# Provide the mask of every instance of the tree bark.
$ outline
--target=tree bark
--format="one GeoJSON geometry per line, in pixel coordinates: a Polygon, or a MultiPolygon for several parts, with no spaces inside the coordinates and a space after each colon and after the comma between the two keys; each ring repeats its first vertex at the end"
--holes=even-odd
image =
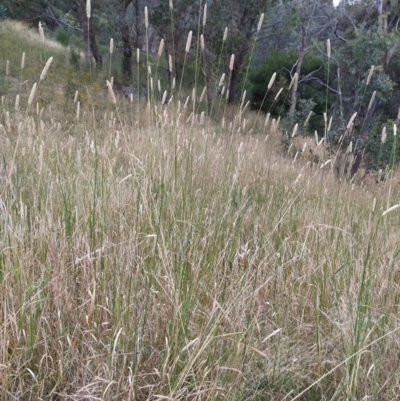
{"type": "Polygon", "coordinates": [[[239,80],[239,76],[241,68],[243,63],[244,57],[244,53],[242,52],[235,56],[235,58],[233,68],[231,72],[231,74],[229,86],[229,93],[228,102],[229,104],[233,104],[235,100],[236,96],[236,93],[239,80]]]}
{"type": "Polygon", "coordinates": [[[131,79],[132,73],[132,54],[130,36],[129,27],[126,20],[126,11],[128,7],[132,0],[119,0],[119,10],[118,17],[121,31],[122,47],[122,73],[124,84],[128,84],[131,79]]]}
{"type": "Polygon", "coordinates": [[[84,47],[86,66],[89,67],[90,65],[92,55],[96,61],[96,65],[100,70],[102,66],[102,57],[98,50],[95,34],[95,28],[94,24],[89,25],[90,23],[87,17],[86,12],[86,4],[84,0],[75,0],[77,14],[77,18],[81,27],[83,33],[84,47]]]}

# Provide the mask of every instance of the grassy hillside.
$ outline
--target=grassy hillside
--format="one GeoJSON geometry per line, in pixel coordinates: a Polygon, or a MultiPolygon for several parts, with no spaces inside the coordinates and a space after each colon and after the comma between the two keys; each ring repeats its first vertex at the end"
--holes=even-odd
{"type": "Polygon", "coordinates": [[[337,182],[330,162],[311,163],[301,151],[303,140],[297,137],[299,153],[294,160],[281,154],[280,133],[261,117],[239,108],[226,110],[217,123],[202,117],[191,99],[186,108],[174,100],[169,104],[131,102],[116,94],[116,105],[107,90],[104,77],[71,66],[68,52],[25,39],[27,35],[10,27],[0,29],[0,150],[0,399],[5,400],[266,400],[395,400],[399,393],[399,309],[400,282],[398,229],[400,221],[398,206],[398,183],[393,177],[366,187],[360,178],[353,183],[337,182]],[[41,81],[42,71],[49,57],[55,57],[41,81]],[[36,81],[38,85],[29,105],[31,89],[36,81]],[[21,69],[22,52],[26,52],[25,66],[21,69]],[[6,76],[6,59],[10,60],[6,76]]]}

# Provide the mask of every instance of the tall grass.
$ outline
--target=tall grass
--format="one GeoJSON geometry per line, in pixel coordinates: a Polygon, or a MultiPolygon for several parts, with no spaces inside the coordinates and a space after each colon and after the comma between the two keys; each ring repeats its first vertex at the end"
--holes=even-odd
{"type": "MultiPolygon", "coordinates": [[[[394,206],[398,189],[385,183],[380,187],[368,189],[335,180],[328,164],[323,168],[300,156],[293,162],[277,152],[280,140],[278,132],[265,127],[250,111],[225,108],[226,127],[210,121],[201,126],[197,115],[188,116],[174,103],[133,104],[114,93],[109,83],[110,100],[94,103],[92,99],[105,99],[107,87],[91,87],[91,97],[83,98],[79,121],[54,89],[62,70],[63,54],[54,54],[54,60],[26,114],[14,109],[15,94],[11,89],[4,95],[0,115],[0,181],[0,399],[66,399],[143,400],[150,399],[237,400],[394,399],[399,392],[398,373],[399,323],[398,210],[387,210],[387,202],[394,206]],[[246,134],[246,126],[252,127],[252,135],[246,134]]],[[[24,111],[31,86],[40,76],[42,61],[19,94],[21,107],[24,111]]],[[[7,88],[19,80],[20,72],[10,69],[7,88]]]]}

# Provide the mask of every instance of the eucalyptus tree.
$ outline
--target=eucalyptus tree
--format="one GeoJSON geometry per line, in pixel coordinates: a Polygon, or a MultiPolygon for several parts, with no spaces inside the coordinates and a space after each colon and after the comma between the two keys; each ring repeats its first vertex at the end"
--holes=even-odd
{"type": "MultiPolygon", "coordinates": [[[[392,68],[393,64],[399,66],[398,56],[400,45],[400,37],[398,33],[400,18],[400,5],[396,2],[391,3],[378,0],[364,0],[366,1],[352,2],[342,1],[338,11],[345,29],[340,43],[337,47],[338,60],[341,64],[344,75],[343,89],[348,102],[352,108],[351,113],[356,112],[361,116],[359,127],[353,132],[354,125],[350,124],[345,128],[343,144],[347,145],[355,136],[354,162],[349,173],[353,177],[360,167],[365,147],[371,135],[374,119],[379,109],[383,118],[391,117],[386,112],[392,113],[392,118],[396,117],[397,110],[393,108],[390,112],[390,98],[396,91],[396,84],[400,83],[397,68],[392,68]]],[[[340,152],[342,156],[345,152],[345,145],[340,152]]]]}

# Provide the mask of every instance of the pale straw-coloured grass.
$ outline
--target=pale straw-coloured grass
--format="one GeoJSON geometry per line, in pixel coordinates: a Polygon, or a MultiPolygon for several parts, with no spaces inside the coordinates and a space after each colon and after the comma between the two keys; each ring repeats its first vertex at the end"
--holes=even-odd
{"type": "Polygon", "coordinates": [[[100,92],[105,99],[108,90],[112,105],[102,103],[89,119],[75,91],[73,112],[41,103],[43,93],[33,91],[27,113],[17,113],[14,103],[2,114],[0,144],[4,155],[0,167],[0,399],[130,399],[257,400],[278,399],[363,399],[377,393],[380,400],[392,400],[398,393],[396,349],[399,345],[398,297],[400,292],[400,274],[398,270],[398,191],[393,182],[366,188],[358,183],[337,182],[324,151],[314,168],[306,154],[323,148],[320,138],[307,140],[294,133],[293,144],[299,157],[291,161],[278,151],[280,118],[261,121],[245,106],[245,93],[240,107],[226,107],[223,126],[196,112],[196,95],[201,89],[195,87],[182,108],[162,97],[161,103],[134,104],[119,97],[108,80],[100,92]]]}

